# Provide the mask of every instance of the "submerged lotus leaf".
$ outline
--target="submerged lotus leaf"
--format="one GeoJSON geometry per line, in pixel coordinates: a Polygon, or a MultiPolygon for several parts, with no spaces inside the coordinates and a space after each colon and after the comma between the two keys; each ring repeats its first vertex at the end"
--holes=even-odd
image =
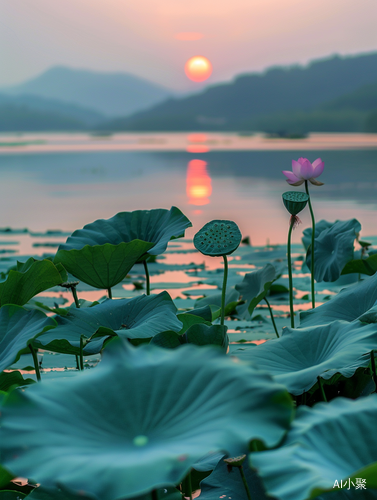
{"type": "Polygon", "coordinates": [[[204,225],[195,235],[193,241],[195,248],[205,255],[215,257],[228,255],[234,252],[238,247],[242,240],[242,236],[237,224],[232,221],[224,220],[214,220],[204,225]]]}
{"type": "MultiPolygon", "coordinates": [[[[147,296],[143,295],[132,299],[107,299],[102,303],[92,307],[82,309],[70,308],[67,316],[55,317],[59,326],[52,332],[48,332],[40,336],[35,340],[34,345],[56,352],[72,354],[79,354],[81,336],[88,340],[102,327],[107,329],[126,339],[138,339],[154,337],[158,333],[167,330],[174,330],[178,331],[183,327],[176,315],[176,308],[167,291],[159,294],[147,296]]],[[[94,354],[101,351],[105,337],[95,339],[85,346],[84,354],[94,354]]]]}
{"type": "Polygon", "coordinates": [[[39,293],[59,284],[67,280],[67,274],[64,268],[60,265],[55,265],[49,260],[37,260],[30,258],[26,263],[17,263],[17,270],[10,270],[6,280],[0,284],[0,306],[7,304],[15,304],[21,306],[25,304],[33,297],[39,293]]]}
{"type": "Polygon", "coordinates": [[[53,261],[62,263],[67,270],[74,276],[80,280],[96,288],[105,289],[109,289],[122,281],[126,276],[133,266],[154,244],[136,239],[128,243],[121,243],[117,245],[113,245],[108,243],[102,245],[92,246],[88,245],[80,249],[59,249],[53,261]]]}
{"type": "MultiPolygon", "coordinates": [[[[365,478],[367,492],[377,487],[377,435],[375,428],[377,417],[377,395],[374,394],[366,398],[361,398],[355,401],[339,398],[325,404],[321,402],[312,408],[300,406],[295,419],[284,443],[280,448],[274,450],[252,453],[250,457],[251,466],[256,468],[263,481],[269,495],[275,496],[281,500],[303,500],[316,497],[325,491],[334,492],[334,481],[343,482],[350,480],[355,484],[357,478],[365,478]]],[[[363,490],[357,490],[351,485],[352,495],[339,498],[376,498],[376,491],[372,497],[365,495],[363,490]]],[[[322,497],[332,499],[332,494],[322,497]]],[[[351,492],[342,490],[347,494],[351,492]]]]}
{"type": "Polygon", "coordinates": [[[151,255],[159,255],[165,251],[170,240],[183,237],[186,229],[192,225],[188,218],[176,207],[172,206],[170,210],[165,209],[143,210],[139,210],[131,212],[120,212],[111,218],[106,220],[102,219],[97,220],[92,223],[85,225],[83,229],[77,230],[67,239],[66,243],[60,246],[59,250],[81,249],[87,245],[94,246],[109,243],[113,245],[117,245],[123,242],[130,242],[138,239],[146,242],[153,243],[146,252],[151,255]]]}
{"type": "Polygon", "coordinates": [[[281,272],[277,271],[273,265],[267,264],[265,267],[254,272],[245,274],[243,281],[235,286],[235,289],[240,293],[241,297],[246,303],[238,306],[237,307],[237,314],[242,319],[250,318],[255,308],[266,296],[273,282],[281,276],[281,272]]]}
{"type": "Polygon", "coordinates": [[[21,307],[14,305],[6,305],[0,308],[0,373],[14,363],[18,359],[20,351],[27,348],[28,344],[37,336],[46,331],[56,326],[56,322],[52,318],[48,318],[45,314],[39,311],[27,311],[21,307]]]}
{"type": "Polygon", "coordinates": [[[329,324],[320,326],[296,329],[286,328],[282,337],[249,349],[245,346],[243,350],[233,352],[239,359],[253,362],[271,374],[277,382],[283,383],[291,394],[299,395],[311,389],[317,382],[317,376],[327,380],[339,373],[347,378],[352,376],[358,368],[368,366],[370,361],[370,352],[377,349],[377,328],[375,324],[363,325],[359,322],[351,323],[336,321],[329,324]]]}
{"type": "Polygon", "coordinates": [[[0,430],[0,452],[3,465],[17,475],[30,478],[46,487],[54,487],[59,484],[76,491],[84,491],[105,500],[129,498],[161,486],[178,484],[190,470],[193,464],[208,452],[223,450],[233,456],[246,453],[250,439],[262,440],[268,447],[274,446],[280,441],[290,424],[292,416],[292,401],[285,389],[273,381],[269,375],[245,364],[235,363],[216,349],[187,345],[175,350],[162,349],[148,344],[135,348],[119,339],[113,339],[105,351],[101,363],[93,369],[59,381],[46,381],[23,392],[13,391],[6,399],[2,407],[2,424],[0,430]]]}
{"type": "MultiPolygon", "coordinates": [[[[200,483],[201,492],[197,500],[217,500],[221,499],[228,500],[229,497],[236,500],[246,500],[247,498],[244,486],[240,472],[237,467],[233,467],[231,471],[228,471],[226,463],[222,459],[211,474],[200,483]]],[[[243,468],[246,480],[252,499],[259,500],[271,500],[271,497],[266,496],[261,480],[254,471],[251,470],[245,461],[243,468]]]]}
{"type": "Polygon", "coordinates": [[[290,214],[294,216],[296,215],[304,209],[309,199],[309,197],[306,193],[298,191],[291,191],[285,192],[282,196],[284,205],[290,214]]]}
{"type": "Polygon", "coordinates": [[[329,323],[336,320],[353,321],[357,319],[373,307],[377,300],[377,275],[365,279],[342,290],[335,296],[331,300],[312,310],[300,313],[300,325],[304,327],[329,323]]]}
{"type": "MultiPolygon", "coordinates": [[[[357,235],[361,229],[360,223],[355,219],[348,221],[337,221],[330,227],[322,231],[315,239],[315,265],[314,276],[317,282],[325,281],[326,282],[333,282],[339,278],[345,265],[354,258],[354,242],[357,235]]],[[[311,262],[312,256],[310,247],[307,254],[306,263],[309,269],[311,268],[311,262]]]]}

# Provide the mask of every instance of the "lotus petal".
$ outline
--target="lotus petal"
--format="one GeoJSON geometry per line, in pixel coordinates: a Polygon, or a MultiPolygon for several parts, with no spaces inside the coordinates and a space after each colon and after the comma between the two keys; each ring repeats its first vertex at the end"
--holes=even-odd
{"type": "Polygon", "coordinates": [[[161,349],[149,344],[135,348],[116,338],[108,346],[99,365],[91,370],[60,381],[47,381],[24,392],[12,391],[2,406],[2,424],[0,430],[0,452],[3,465],[17,475],[29,477],[48,488],[61,484],[75,492],[82,491],[105,500],[127,498],[150,491],[160,486],[178,484],[196,462],[208,452],[224,450],[234,456],[246,453],[250,439],[259,439],[269,447],[274,446],[281,440],[292,419],[292,401],[286,391],[266,374],[250,366],[235,363],[213,348],[187,346],[174,350],[161,349]]]}

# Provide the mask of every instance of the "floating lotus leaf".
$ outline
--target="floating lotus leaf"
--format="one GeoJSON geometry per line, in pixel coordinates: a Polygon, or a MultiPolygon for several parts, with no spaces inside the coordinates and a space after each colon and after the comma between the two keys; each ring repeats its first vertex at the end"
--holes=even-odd
{"type": "Polygon", "coordinates": [[[242,236],[237,224],[232,221],[224,220],[214,220],[204,225],[195,235],[193,241],[195,248],[205,255],[215,257],[228,255],[234,252],[238,247],[242,240],[242,236]]]}
{"type": "Polygon", "coordinates": [[[246,303],[238,306],[237,307],[237,314],[242,319],[250,318],[255,308],[264,298],[267,294],[273,282],[281,276],[281,272],[276,270],[274,266],[268,263],[265,267],[254,272],[245,274],[243,281],[235,286],[235,289],[240,293],[241,297],[246,303]]]}
{"type": "MultiPolygon", "coordinates": [[[[72,354],[79,354],[81,335],[87,340],[93,336],[99,328],[103,327],[126,339],[151,338],[158,333],[167,330],[181,331],[182,325],[176,315],[176,308],[167,291],[159,294],[147,296],[143,295],[132,299],[126,299],[106,300],[97,306],[81,309],[71,308],[66,316],[56,318],[58,325],[54,332],[47,332],[36,339],[34,345],[56,352],[72,354]]],[[[105,337],[95,339],[85,346],[84,354],[94,354],[101,351],[105,337]]]]}
{"type": "Polygon", "coordinates": [[[117,245],[123,242],[130,242],[137,239],[154,244],[145,251],[151,255],[159,255],[165,251],[170,240],[183,237],[186,229],[192,225],[188,218],[176,207],[172,206],[170,210],[165,209],[143,210],[139,210],[131,212],[120,212],[111,218],[106,220],[102,219],[97,220],[92,223],[85,225],[83,229],[77,230],[67,239],[66,243],[60,246],[59,250],[81,249],[87,245],[94,246],[109,243],[113,245],[117,245]]]}
{"type": "Polygon", "coordinates": [[[154,245],[150,243],[136,239],[130,242],[113,245],[108,243],[101,245],[91,246],[87,245],[79,249],[65,249],[70,246],[66,243],[61,249],[60,247],[55,257],[54,262],[62,263],[67,270],[78,279],[96,288],[104,289],[108,289],[114,286],[123,280],[136,262],[154,245]]]}
{"type": "MultiPolygon", "coordinates": [[[[221,499],[228,500],[229,497],[236,500],[247,500],[245,489],[240,472],[235,466],[230,473],[225,462],[221,460],[211,474],[200,483],[201,491],[198,500],[217,500],[221,499]]],[[[245,476],[250,492],[252,499],[259,500],[271,500],[271,498],[266,496],[261,480],[254,471],[251,470],[245,461],[243,468],[245,476]]]]}
{"type": "Polygon", "coordinates": [[[336,321],[329,324],[320,326],[296,329],[286,328],[282,337],[278,339],[269,341],[254,348],[233,351],[233,355],[242,360],[252,361],[272,375],[276,381],[285,385],[291,394],[299,395],[311,389],[317,382],[317,376],[327,380],[339,373],[347,378],[352,376],[359,367],[365,367],[369,365],[371,351],[377,349],[377,329],[375,325],[363,325],[359,322],[349,323],[341,321],[336,321]]]}
{"type": "Polygon", "coordinates": [[[15,304],[21,306],[25,304],[33,297],[39,293],[63,282],[67,280],[67,274],[64,268],[60,265],[55,265],[49,260],[45,260],[39,261],[31,258],[25,263],[17,263],[17,270],[10,270],[7,278],[4,282],[0,283],[0,306],[7,304],[15,304]]]}
{"type": "Polygon", "coordinates": [[[375,275],[348,287],[342,290],[329,301],[325,303],[313,310],[300,313],[300,325],[304,327],[329,323],[336,320],[353,321],[357,319],[362,315],[372,308],[377,300],[377,275],[375,275]]]}
{"type": "MultiPolygon", "coordinates": [[[[302,500],[315,497],[326,491],[334,492],[335,481],[341,482],[349,479],[355,484],[357,478],[365,478],[367,491],[377,488],[377,435],[375,428],[377,417],[377,395],[372,395],[367,398],[361,398],[355,401],[342,398],[338,398],[327,404],[321,403],[312,408],[302,406],[298,408],[296,417],[282,447],[271,451],[258,452],[250,454],[250,462],[262,478],[268,494],[275,496],[281,500],[302,500]]],[[[339,498],[361,499],[376,498],[376,491],[372,497],[365,495],[363,490],[356,490],[354,486],[350,485],[353,492],[350,497],[346,496],[339,498]]],[[[332,494],[322,497],[332,499],[332,494]]]]}
{"type": "Polygon", "coordinates": [[[52,318],[48,318],[45,314],[39,311],[27,311],[21,307],[14,305],[6,305],[0,308],[0,373],[14,363],[19,357],[20,351],[27,348],[28,344],[37,336],[56,326],[56,322],[52,318]]]}
{"type": "MultiPolygon", "coordinates": [[[[315,278],[317,282],[325,281],[326,282],[333,282],[339,278],[345,265],[354,258],[354,242],[357,235],[361,229],[360,223],[355,219],[347,221],[337,221],[330,227],[321,231],[319,235],[315,238],[315,278]]],[[[311,269],[311,248],[309,248],[306,260],[306,265],[311,269]]]]}
{"type": "Polygon", "coordinates": [[[3,466],[22,477],[29,477],[46,487],[56,487],[59,483],[76,492],[83,491],[105,500],[129,498],[167,484],[179,484],[195,462],[209,452],[223,450],[233,456],[245,453],[251,439],[261,440],[269,447],[274,446],[281,440],[292,419],[292,402],[288,393],[265,373],[244,364],[236,363],[215,349],[186,346],[176,350],[161,349],[151,345],[134,348],[120,339],[113,339],[105,350],[102,361],[97,367],[70,378],[36,384],[24,392],[14,391],[7,397],[2,407],[2,424],[0,430],[0,451],[3,466]]]}
{"type": "Polygon", "coordinates": [[[296,215],[304,209],[309,199],[309,197],[306,193],[298,191],[291,191],[285,192],[282,196],[284,205],[290,214],[294,216],[296,215]]]}

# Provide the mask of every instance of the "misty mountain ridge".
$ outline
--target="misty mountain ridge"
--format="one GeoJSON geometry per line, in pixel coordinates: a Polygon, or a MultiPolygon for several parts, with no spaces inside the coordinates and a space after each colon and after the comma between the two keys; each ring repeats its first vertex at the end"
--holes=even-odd
{"type": "Polygon", "coordinates": [[[96,112],[108,117],[121,116],[126,116],[148,108],[172,96],[173,92],[158,85],[128,73],[113,73],[101,72],[57,66],[49,69],[40,75],[24,83],[11,87],[0,89],[1,93],[15,96],[24,95],[40,97],[40,98],[58,100],[69,104],[91,109],[96,112]]]}
{"type": "MultiPolygon", "coordinates": [[[[156,130],[232,130],[259,129],[261,118],[272,117],[277,114],[281,117],[292,112],[304,114],[321,113],[327,117],[332,113],[338,113],[348,107],[360,111],[355,102],[365,101],[363,106],[368,108],[369,98],[364,96],[365,91],[371,96],[377,86],[377,52],[359,55],[343,57],[337,56],[313,61],[306,66],[273,67],[262,73],[253,73],[240,75],[234,81],[209,87],[202,92],[179,99],[171,98],[145,111],[137,113],[130,117],[115,119],[102,125],[107,130],[137,130],[141,131],[156,130]]],[[[370,111],[375,106],[371,100],[370,111]]]]}

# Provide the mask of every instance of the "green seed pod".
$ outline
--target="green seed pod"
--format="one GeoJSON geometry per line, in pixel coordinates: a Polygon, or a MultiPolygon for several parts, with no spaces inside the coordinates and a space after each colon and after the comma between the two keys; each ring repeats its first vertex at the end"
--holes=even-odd
{"type": "Polygon", "coordinates": [[[202,226],[204,227],[196,233],[193,240],[195,248],[205,255],[215,257],[229,255],[237,249],[241,241],[242,236],[237,224],[232,221],[224,220],[214,220],[202,226]]]}
{"type": "Polygon", "coordinates": [[[309,195],[305,193],[297,191],[291,191],[285,192],[282,196],[284,205],[290,214],[294,216],[296,215],[304,209],[309,199],[309,195]]]}

